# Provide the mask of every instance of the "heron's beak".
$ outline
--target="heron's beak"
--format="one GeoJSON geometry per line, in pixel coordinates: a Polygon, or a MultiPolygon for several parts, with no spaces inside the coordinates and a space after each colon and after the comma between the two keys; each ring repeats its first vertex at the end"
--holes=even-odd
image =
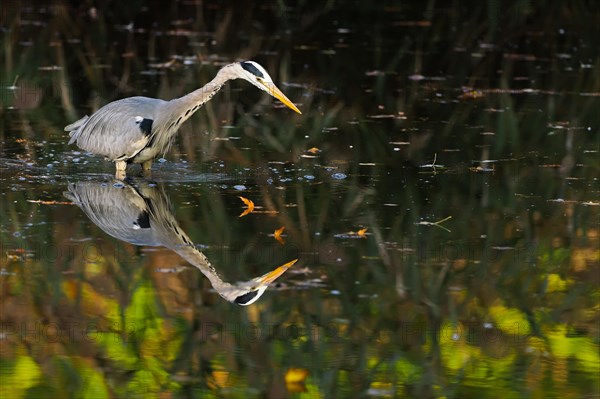
{"type": "Polygon", "coordinates": [[[293,265],[299,260],[295,259],[281,266],[259,278],[258,277],[258,282],[260,286],[269,285],[279,277],[293,265]]]}
{"type": "Polygon", "coordinates": [[[301,114],[301,112],[274,84],[261,82],[265,87],[267,92],[271,95],[276,98],[284,104],[299,114],[301,114]]]}

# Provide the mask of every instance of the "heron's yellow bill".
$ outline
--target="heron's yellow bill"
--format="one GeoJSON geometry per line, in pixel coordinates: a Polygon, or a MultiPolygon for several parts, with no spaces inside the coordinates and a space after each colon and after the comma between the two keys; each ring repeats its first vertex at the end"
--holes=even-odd
{"type": "Polygon", "coordinates": [[[295,259],[285,264],[266,274],[259,279],[259,284],[262,285],[266,285],[270,284],[283,274],[286,271],[298,261],[298,259],[295,259]]]}
{"type": "Polygon", "coordinates": [[[301,111],[285,96],[281,90],[277,88],[273,83],[269,84],[263,83],[267,89],[267,92],[287,106],[299,114],[301,114],[301,111]]]}

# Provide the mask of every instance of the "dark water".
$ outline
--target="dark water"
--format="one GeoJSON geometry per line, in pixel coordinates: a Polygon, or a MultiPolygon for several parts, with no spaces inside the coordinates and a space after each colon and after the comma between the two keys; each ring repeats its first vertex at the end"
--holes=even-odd
{"type": "Polygon", "coordinates": [[[599,397],[599,292],[600,62],[597,30],[599,9],[595,2],[475,2],[445,7],[437,2],[375,6],[353,2],[288,6],[278,3],[239,6],[190,2],[159,3],[115,2],[99,7],[10,2],[2,7],[0,202],[0,396],[8,398],[201,397],[279,398],[388,397],[427,398],[599,397]],[[171,99],[197,88],[212,78],[220,66],[243,58],[260,62],[303,114],[297,115],[243,81],[231,82],[183,126],[171,151],[154,166],[150,178],[131,165],[125,182],[113,180],[114,164],[67,144],[64,126],[114,100],[135,95],[171,99]],[[247,281],[298,258],[253,306],[242,307],[220,298],[204,275],[208,261],[225,282],[247,281]],[[240,218],[245,208],[239,196],[253,200],[255,211],[240,218]],[[273,232],[284,226],[279,242],[273,232]]]}

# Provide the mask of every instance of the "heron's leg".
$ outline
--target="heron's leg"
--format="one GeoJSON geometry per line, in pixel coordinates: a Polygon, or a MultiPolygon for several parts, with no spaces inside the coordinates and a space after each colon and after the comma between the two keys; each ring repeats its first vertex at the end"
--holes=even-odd
{"type": "Polygon", "coordinates": [[[148,160],[142,163],[142,169],[145,171],[149,171],[151,168],[152,164],[152,160],[148,160]]]}
{"type": "Polygon", "coordinates": [[[116,169],[115,178],[119,180],[123,180],[125,178],[126,174],[125,172],[127,163],[124,161],[116,161],[115,163],[116,169]]]}

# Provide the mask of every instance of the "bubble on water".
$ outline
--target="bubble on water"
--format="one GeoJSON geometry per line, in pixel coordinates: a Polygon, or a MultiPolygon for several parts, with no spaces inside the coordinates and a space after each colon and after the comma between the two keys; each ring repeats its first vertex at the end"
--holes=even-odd
{"type": "Polygon", "coordinates": [[[315,179],[315,176],[311,175],[304,175],[304,178],[308,180],[312,180],[315,179]]]}
{"type": "Polygon", "coordinates": [[[331,175],[332,178],[338,180],[342,180],[346,178],[347,176],[346,174],[337,172],[331,175]]]}
{"type": "Polygon", "coordinates": [[[164,158],[160,158],[159,160],[158,158],[158,162],[163,163],[167,162],[168,161],[164,158]]]}
{"type": "Polygon", "coordinates": [[[11,235],[13,235],[13,237],[21,237],[21,233],[19,232],[15,232],[11,235]]]}
{"type": "Polygon", "coordinates": [[[238,191],[243,191],[247,189],[247,187],[243,185],[237,185],[233,186],[234,189],[238,191]]]}

